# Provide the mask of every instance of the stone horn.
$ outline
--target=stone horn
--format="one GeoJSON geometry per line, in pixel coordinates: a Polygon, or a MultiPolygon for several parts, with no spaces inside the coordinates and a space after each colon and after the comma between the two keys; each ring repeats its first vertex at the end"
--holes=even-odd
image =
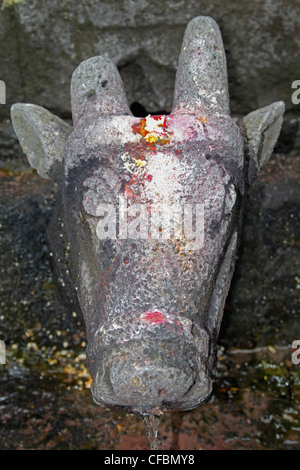
{"type": "Polygon", "coordinates": [[[96,115],[132,115],[127,100],[122,81],[116,66],[110,61],[101,56],[96,56],[82,62],[73,73],[71,83],[71,101],[73,120],[75,126],[83,116],[92,115],[94,120],[96,115]]]}
{"type": "MultiPolygon", "coordinates": [[[[176,78],[172,114],[188,114],[205,113],[206,109],[223,114],[230,114],[227,79],[226,58],[220,31],[216,22],[211,17],[196,17],[188,24],[183,41],[176,78]]],[[[86,114],[97,115],[131,115],[122,81],[116,66],[111,62],[100,56],[96,56],[81,63],[73,73],[71,85],[71,100],[74,125],[78,122],[81,117],[86,114]]]]}
{"type": "Polygon", "coordinates": [[[221,35],[218,25],[211,17],[195,17],[188,25],[186,29],[179,59],[178,71],[176,77],[172,114],[189,114],[204,113],[208,108],[212,112],[223,114],[230,114],[229,103],[229,97],[227,81],[227,75],[226,58],[221,35]]]}

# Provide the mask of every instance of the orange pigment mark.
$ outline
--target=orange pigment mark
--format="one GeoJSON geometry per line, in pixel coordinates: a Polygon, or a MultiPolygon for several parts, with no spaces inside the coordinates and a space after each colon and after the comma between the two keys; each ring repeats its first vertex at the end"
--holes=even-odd
{"type": "Polygon", "coordinates": [[[134,135],[138,133],[143,137],[144,141],[146,141],[148,149],[155,151],[155,146],[152,144],[158,144],[162,145],[170,142],[170,136],[172,133],[168,131],[166,121],[166,116],[162,115],[155,116],[149,116],[145,118],[141,119],[140,123],[134,124],[132,127],[134,135]],[[158,121],[157,128],[160,129],[149,131],[147,128],[147,120],[148,118],[153,120],[158,121]],[[159,121],[163,119],[163,121],[159,122],[159,121]]]}
{"type": "Polygon", "coordinates": [[[134,201],[138,199],[139,190],[138,185],[143,184],[147,181],[151,183],[153,176],[146,173],[145,153],[146,155],[148,151],[156,152],[155,144],[163,145],[170,142],[170,137],[173,132],[168,131],[167,127],[166,116],[164,115],[159,115],[155,116],[150,116],[143,118],[137,123],[132,126],[133,134],[140,134],[143,138],[134,147],[134,149],[130,148],[127,152],[131,160],[125,161],[126,165],[132,167],[132,161],[134,161],[136,166],[138,166],[141,171],[136,171],[132,168],[133,172],[129,170],[132,173],[130,181],[126,183],[124,192],[126,197],[134,201]],[[153,125],[153,121],[157,122],[157,125],[153,125]]]}
{"type": "Polygon", "coordinates": [[[202,124],[203,128],[205,134],[208,135],[208,131],[206,126],[207,122],[207,118],[205,117],[200,116],[200,118],[199,119],[202,124]]]}

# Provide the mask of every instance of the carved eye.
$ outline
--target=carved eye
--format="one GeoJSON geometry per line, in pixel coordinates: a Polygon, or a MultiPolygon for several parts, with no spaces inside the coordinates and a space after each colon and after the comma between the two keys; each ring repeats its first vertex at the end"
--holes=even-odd
{"type": "Polygon", "coordinates": [[[91,189],[89,189],[84,192],[83,197],[83,206],[86,213],[93,216],[97,217],[97,208],[99,205],[104,203],[103,198],[95,191],[91,189]]]}
{"type": "Polygon", "coordinates": [[[85,212],[93,216],[97,217],[96,210],[97,212],[97,207],[101,204],[116,204],[116,202],[120,193],[121,181],[117,174],[109,168],[105,169],[101,168],[93,176],[85,180],[83,184],[84,188],[83,197],[83,201],[82,201],[85,212]]]}

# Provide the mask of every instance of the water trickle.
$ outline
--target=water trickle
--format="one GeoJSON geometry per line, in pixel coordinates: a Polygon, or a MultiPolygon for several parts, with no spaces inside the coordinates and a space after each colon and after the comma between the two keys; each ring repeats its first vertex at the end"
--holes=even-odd
{"type": "Polygon", "coordinates": [[[151,451],[152,450],[158,450],[158,435],[159,419],[160,417],[156,415],[151,413],[152,414],[144,414],[142,415],[145,428],[147,437],[148,437],[149,442],[151,451]]]}

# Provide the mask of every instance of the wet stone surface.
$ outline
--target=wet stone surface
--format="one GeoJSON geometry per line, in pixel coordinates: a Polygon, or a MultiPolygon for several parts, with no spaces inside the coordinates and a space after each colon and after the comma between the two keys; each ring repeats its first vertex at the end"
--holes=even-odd
{"type": "MultiPolygon", "coordinates": [[[[299,449],[300,366],[291,362],[291,342],[299,337],[299,207],[299,159],[278,155],[271,160],[250,195],[244,228],[244,239],[238,262],[236,275],[226,307],[224,328],[220,337],[217,372],[211,398],[196,410],[162,415],[160,419],[158,438],[158,449],[299,449]]],[[[142,418],[138,415],[102,408],[93,403],[90,390],[91,380],[86,365],[85,349],[86,345],[85,329],[80,312],[68,310],[64,302],[64,285],[53,273],[53,264],[47,229],[55,202],[55,187],[29,170],[18,171],[2,170],[0,176],[0,277],[0,338],[6,345],[6,364],[0,364],[0,449],[150,449],[142,418]]]]}
{"type": "MultiPolygon", "coordinates": [[[[160,419],[158,438],[158,449],[163,450],[179,449],[183,450],[244,449],[256,450],[265,449],[300,449],[300,425],[299,416],[300,394],[300,367],[291,363],[289,350],[265,348],[255,352],[219,349],[217,375],[214,384],[214,391],[209,401],[197,409],[187,412],[177,412],[163,415],[160,419]]],[[[77,355],[71,351],[63,350],[52,353],[50,347],[34,366],[26,363],[32,354],[28,354],[26,361],[18,359],[15,353],[9,354],[7,365],[1,367],[0,400],[0,440],[2,449],[38,449],[42,450],[61,449],[104,449],[136,450],[150,449],[141,416],[99,407],[91,401],[90,389],[90,379],[85,367],[84,352],[77,355]]]]}

